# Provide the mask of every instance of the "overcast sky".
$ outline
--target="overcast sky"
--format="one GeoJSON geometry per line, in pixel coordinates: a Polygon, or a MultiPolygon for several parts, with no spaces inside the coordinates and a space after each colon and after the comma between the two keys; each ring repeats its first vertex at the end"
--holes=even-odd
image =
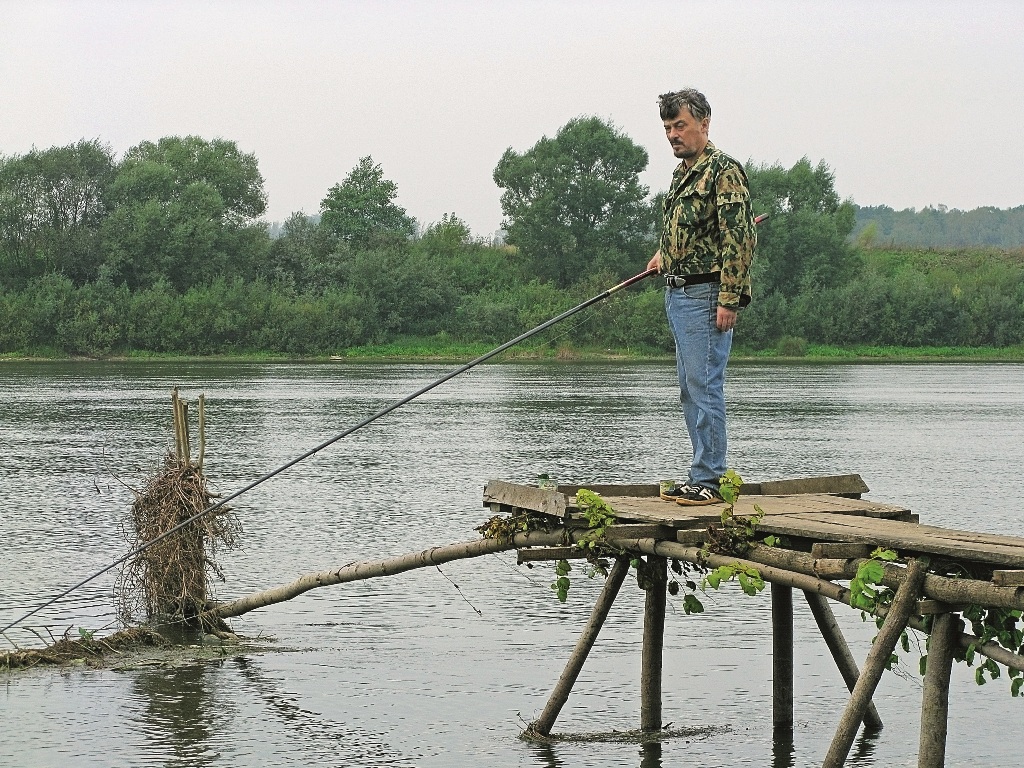
{"type": "Polygon", "coordinates": [[[886,204],[898,209],[942,204],[966,210],[981,206],[1014,207],[1024,202],[1024,3],[1013,0],[845,2],[633,0],[605,2],[515,0],[199,2],[136,2],[0,0],[0,154],[9,155],[99,137],[119,154],[140,141],[187,134],[230,139],[258,157],[269,199],[267,219],[281,221],[294,211],[317,212],[321,198],[367,154],[398,184],[398,202],[423,224],[454,211],[478,235],[489,235],[501,226],[500,191],[492,181],[493,168],[507,146],[522,152],[578,115],[595,115],[611,121],[651,154],[643,180],[654,192],[665,189],[674,163],[656,111],[656,94],[692,85],[705,92],[713,108],[711,139],[741,161],[793,164],[805,155],[834,169],[838,192],[862,205],[886,204]]]}

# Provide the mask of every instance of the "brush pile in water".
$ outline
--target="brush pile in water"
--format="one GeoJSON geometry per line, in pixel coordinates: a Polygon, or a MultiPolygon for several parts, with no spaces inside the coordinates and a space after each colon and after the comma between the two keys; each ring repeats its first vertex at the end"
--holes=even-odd
{"type": "MultiPolygon", "coordinates": [[[[125,534],[133,554],[125,563],[118,588],[118,604],[121,621],[128,625],[143,614],[148,621],[179,622],[186,626],[220,634],[227,626],[200,626],[200,617],[210,598],[209,577],[213,575],[223,580],[223,574],[214,558],[218,546],[233,548],[241,531],[240,523],[229,508],[221,507],[201,515],[215,502],[202,471],[202,452],[198,463],[191,462],[187,440],[187,409],[174,392],[176,449],[167,453],[162,467],[138,495],[131,508],[130,530],[125,525],[125,534]],[[177,526],[198,515],[196,519],[176,530],[177,526]]],[[[200,399],[200,443],[204,446],[202,403],[200,399]]]]}

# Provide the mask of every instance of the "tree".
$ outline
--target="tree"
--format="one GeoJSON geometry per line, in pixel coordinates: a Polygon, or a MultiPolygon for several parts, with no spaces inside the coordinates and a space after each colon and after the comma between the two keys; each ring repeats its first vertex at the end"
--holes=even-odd
{"type": "Polygon", "coordinates": [[[104,224],[105,261],[101,275],[114,283],[124,282],[131,288],[148,288],[164,278],[179,292],[224,276],[253,277],[268,244],[265,226],[254,221],[265,211],[266,198],[255,155],[241,153],[234,142],[221,139],[208,141],[196,136],[162,138],[158,143],[144,142],[126,152],[109,191],[112,209],[104,224]]]}
{"type": "Polygon", "coordinates": [[[362,157],[342,182],[333,186],[321,204],[321,226],[328,235],[338,243],[345,243],[355,248],[364,248],[383,241],[398,239],[403,240],[415,234],[415,220],[406,214],[406,210],[393,202],[397,195],[397,186],[394,182],[384,178],[381,166],[374,163],[371,156],[362,157]]]}
{"type": "Polygon", "coordinates": [[[97,140],[83,140],[75,144],[43,150],[34,149],[25,155],[0,159],[0,273],[9,285],[22,285],[28,280],[53,272],[67,276],[78,286],[96,277],[100,259],[99,227],[106,212],[106,191],[114,176],[114,163],[111,149],[97,140]]]}
{"type": "Polygon", "coordinates": [[[651,207],[646,203],[648,189],[638,181],[649,160],[646,151],[612,125],[596,117],[578,117],[565,124],[553,138],[544,137],[522,155],[508,147],[494,170],[493,179],[503,191],[501,201],[508,244],[518,247],[530,270],[539,277],[564,287],[597,270],[608,269],[617,274],[632,273],[649,258],[647,251],[654,229],[651,207]]]}
{"type": "Polygon", "coordinates": [[[858,273],[861,263],[858,254],[846,241],[853,229],[855,218],[853,202],[841,201],[834,187],[834,175],[823,160],[814,167],[805,156],[787,171],[779,164],[747,167],[755,213],[768,212],[773,215],[760,227],[754,266],[755,290],[763,296],[775,290],[790,298],[808,287],[841,285],[858,273]]]}

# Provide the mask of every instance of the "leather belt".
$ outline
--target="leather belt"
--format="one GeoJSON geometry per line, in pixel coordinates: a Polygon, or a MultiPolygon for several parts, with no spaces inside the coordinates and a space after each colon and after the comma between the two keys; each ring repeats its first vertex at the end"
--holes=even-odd
{"type": "Polygon", "coordinates": [[[665,282],[668,287],[678,288],[690,285],[694,285],[720,282],[720,272],[685,275],[665,275],[665,282]]]}

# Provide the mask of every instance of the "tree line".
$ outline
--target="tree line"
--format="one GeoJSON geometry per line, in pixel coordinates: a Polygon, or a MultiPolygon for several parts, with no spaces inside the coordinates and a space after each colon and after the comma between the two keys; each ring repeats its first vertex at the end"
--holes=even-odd
{"type": "MultiPolygon", "coordinates": [[[[596,117],[579,117],[525,151],[506,150],[492,174],[502,193],[504,241],[496,243],[477,238],[454,212],[424,227],[396,203],[398,189],[371,157],[364,157],[342,180],[327,190],[316,215],[291,214],[273,238],[265,221],[266,197],[256,158],[231,141],[187,136],[140,143],[119,159],[98,140],[0,158],[0,352],[100,356],[146,353],[201,355],[271,353],[301,356],[337,355],[352,347],[417,339],[429,346],[497,344],[642,270],[657,244],[661,199],[638,181],[648,162],[647,152],[612,124],[596,117]]],[[[998,346],[1020,344],[1024,338],[1024,261],[1019,252],[909,253],[887,250],[853,235],[861,210],[837,195],[831,168],[804,158],[793,165],[747,163],[755,212],[772,214],[760,227],[754,268],[755,300],[742,316],[736,343],[751,349],[770,349],[789,339],[835,344],[998,346]]],[[[659,287],[649,284],[588,312],[586,321],[558,331],[560,345],[657,353],[670,352],[659,287]]]]}
{"type": "Polygon", "coordinates": [[[1008,209],[985,207],[965,211],[940,205],[935,207],[929,206],[919,211],[911,208],[897,211],[887,206],[856,207],[856,224],[852,234],[857,242],[867,247],[960,248],[992,248],[1011,249],[1024,247],[1024,205],[1008,209]]]}

